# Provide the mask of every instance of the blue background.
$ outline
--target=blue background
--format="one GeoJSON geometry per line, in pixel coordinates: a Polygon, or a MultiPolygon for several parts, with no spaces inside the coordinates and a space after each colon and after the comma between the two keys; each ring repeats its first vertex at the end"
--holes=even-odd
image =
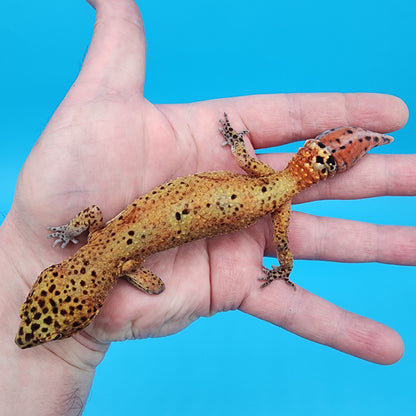
{"type": "MultiPolygon", "coordinates": [[[[403,359],[391,367],[375,365],[302,339],[269,324],[238,312],[231,312],[198,321],[177,335],[163,338],[113,344],[103,363],[99,366],[85,412],[86,416],[119,414],[170,415],[272,415],[369,415],[416,415],[416,338],[414,329],[416,281],[416,268],[373,264],[342,264],[297,260],[292,277],[295,282],[345,308],[380,321],[395,328],[404,338],[406,349],[403,359]]],[[[146,97],[153,102],[182,102],[256,93],[341,91],[346,92],[365,91],[395,94],[405,100],[411,110],[408,125],[395,134],[396,141],[387,150],[396,153],[415,153],[416,123],[416,7],[414,1],[331,1],[315,0],[200,1],[160,2],[144,0],[139,2],[145,24],[148,46],[146,97]]],[[[90,40],[94,21],[94,11],[82,0],[44,0],[37,2],[2,0],[0,18],[1,61],[0,70],[0,133],[2,149],[0,156],[0,211],[3,217],[10,207],[18,172],[40,133],[77,75],[90,40]]],[[[415,197],[396,197],[358,201],[331,201],[307,204],[296,208],[312,213],[382,223],[390,223],[415,226],[415,197]]],[[[285,145],[284,151],[295,150],[285,145]]]]}

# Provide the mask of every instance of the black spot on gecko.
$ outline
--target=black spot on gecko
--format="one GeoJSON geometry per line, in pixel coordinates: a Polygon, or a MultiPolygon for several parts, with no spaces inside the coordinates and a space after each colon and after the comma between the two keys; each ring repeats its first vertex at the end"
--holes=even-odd
{"type": "Polygon", "coordinates": [[[43,322],[48,325],[50,325],[52,322],[52,318],[53,317],[49,316],[45,318],[44,318],[43,322]]]}
{"type": "Polygon", "coordinates": [[[34,332],[38,330],[40,327],[41,326],[37,323],[33,323],[31,326],[31,330],[34,332]]]}
{"type": "Polygon", "coordinates": [[[267,187],[265,186],[264,185],[261,189],[261,190],[263,193],[267,192],[267,187]]]}
{"type": "Polygon", "coordinates": [[[178,212],[175,213],[175,217],[179,222],[181,219],[181,214],[178,212]]]}
{"type": "Polygon", "coordinates": [[[233,200],[237,198],[237,195],[236,194],[232,194],[231,197],[232,201],[233,200]]]}
{"type": "Polygon", "coordinates": [[[31,333],[27,333],[26,335],[25,333],[25,341],[27,342],[31,341],[34,337],[35,336],[31,333]]]}
{"type": "Polygon", "coordinates": [[[133,242],[133,240],[132,239],[128,239],[126,242],[127,245],[131,245],[133,242]]]}

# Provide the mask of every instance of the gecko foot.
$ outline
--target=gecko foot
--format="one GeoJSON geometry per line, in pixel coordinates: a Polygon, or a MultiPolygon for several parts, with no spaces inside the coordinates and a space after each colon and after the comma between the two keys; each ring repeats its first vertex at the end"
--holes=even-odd
{"type": "Polygon", "coordinates": [[[89,229],[89,234],[88,238],[90,238],[93,233],[103,227],[103,216],[101,211],[97,205],[91,205],[80,212],[67,224],[60,226],[52,227],[48,227],[48,230],[55,232],[47,236],[47,238],[57,238],[52,247],[62,243],[61,247],[64,248],[71,242],[77,245],[78,241],[74,239],[85,231],[89,229]]]}
{"type": "Polygon", "coordinates": [[[296,287],[294,283],[289,279],[290,271],[282,266],[272,266],[271,270],[264,267],[263,268],[263,273],[265,273],[265,277],[260,277],[259,280],[265,282],[259,288],[263,288],[267,286],[275,280],[278,279],[283,279],[288,285],[292,286],[295,291],[296,287]]]}
{"type": "Polygon", "coordinates": [[[85,230],[80,231],[79,229],[75,229],[70,226],[70,224],[65,224],[65,225],[53,227],[46,227],[50,231],[56,231],[46,237],[49,238],[54,238],[56,239],[53,244],[53,248],[54,247],[61,243],[61,248],[65,248],[69,242],[76,244],[79,242],[75,238],[85,230]]]}
{"type": "Polygon", "coordinates": [[[223,136],[225,140],[223,144],[223,146],[227,145],[227,144],[233,147],[235,143],[243,139],[244,134],[246,134],[250,132],[248,130],[244,130],[240,132],[235,131],[231,126],[228,117],[226,113],[224,113],[224,120],[220,119],[219,121],[222,127],[223,128],[219,128],[219,130],[223,136]]]}

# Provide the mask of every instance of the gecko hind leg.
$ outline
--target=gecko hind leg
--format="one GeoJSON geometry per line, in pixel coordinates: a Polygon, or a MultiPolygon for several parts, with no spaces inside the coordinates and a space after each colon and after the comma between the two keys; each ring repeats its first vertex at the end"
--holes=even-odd
{"type": "Polygon", "coordinates": [[[223,128],[218,128],[225,140],[224,145],[228,144],[231,148],[232,153],[237,163],[248,175],[257,177],[270,175],[275,173],[275,171],[272,167],[249,155],[247,148],[244,142],[243,136],[249,132],[248,129],[237,133],[230,124],[227,114],[224,112],[224,120],[218,120],[223,128]]]}
{"type": "Polygon", "coordinates": [[[89,237],[96,231],[102,228],[104,224],[103,221],[103,216],[100,208],[95,205],[86,208],[80,212],[67,224],[61,226],[49,227],[47,229],[55,232],[47,236],[47,238],[56,238],[55,242],[53,243],[53,247],[61,243],[61,247],[65,248],[69,242],[76,244],[79,242],[75,238],[88,229],[89,231],[89,237]]]}
{"type": "Polygon", "coordinates": [[[122,266],[121,270],[123,278],[131,284],[142,291],[149,294],[160,294],[165,288],[164,282],[156,275],[150,270],[142,266],[141,263],[134,260],[127,260],[122,266]]]}

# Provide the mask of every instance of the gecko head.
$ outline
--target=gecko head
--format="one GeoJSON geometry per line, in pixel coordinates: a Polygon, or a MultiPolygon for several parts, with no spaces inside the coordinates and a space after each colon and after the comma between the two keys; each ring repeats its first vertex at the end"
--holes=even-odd
{"type": "Polygon", "coordinates": [[[314,138],[332,154],[336,164],[336,172],[342,172],[350,168],[354,165],[370,150],[375,147],[393,142],[393,137],[357,127],[341,127],[328,130],[314,138]]]}
{"type": "Polygon", "coordinates": [[[32,288],[26,300],[21,307],[20,312],[21,322],[14,342],[22,349],[32,347],[46,342],[68,337],[84,328],[88,325],[98,312],[99,308],[95,306],[88,305],[86,301],[78,297],[75,285],[72,285],[70,280],[63,278],[61,265],[53,265],[44,270],[39,276],[32,288]]]}
{"type": "Polygon", "coordinates": [[[304,147],[307,148],[310,153],[309,162],[312,167],[319,175],[322,180],[330,176],[334,175],[337,169],[337,165],[334,158],[329,149],[319,141],[315,139],[306,141],[304,147]]]}

